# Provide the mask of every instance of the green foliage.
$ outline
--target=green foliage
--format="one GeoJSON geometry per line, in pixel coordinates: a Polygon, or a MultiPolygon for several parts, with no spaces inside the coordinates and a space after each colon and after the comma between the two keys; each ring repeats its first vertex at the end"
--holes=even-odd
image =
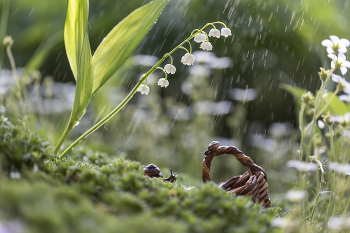
{"type": "Polygon", "coordinates": [[[66,50],[73,74],[77,82],[75,98],[70,121],[74,126],[84,114],[87,106],[90,100],[93,82],[93,73],[91,52],[87,29],[89,2],[88,0],[69,0],[68,5],[67,16],[64,30],[66,50]]]}
{"type": "Polygon", "coordinates": [[[155,23],[166,4],[168,0],[156,0],[135,10],[125,18],[116,26],[112,29],[96,50],[93,60],[94,74],[94,81],[92,93],[93,94],[109,80],[113,75],[123,64],[126,60],[134,51],[155,23]]]}
{"type": "MultiPolygon", "coordinates": [[[[341,101],[337,98],[332,98],[332,93],[325,93],[325,102],[330,102],[328,107],[326,108],[325,109],[323,113],[327,113],[329,110],[331,114],[336,115],[343,115],[348,112],[350,111],[350,105],[345,103],[341,101]]],[[[283,90],[284,89],[294,96],[300,108],[301,102],[301,96],[305,93],[307,93],[307,90],[298,87],[294,87],[290,85],[285,84],[281,84],[280,86],[283,90]]],[[[309,102],[312,106],[314,105],[314,101],[309,102]]]]}
{"type": "Polygon", "coordinates": [[[129,161],[119,156],[110,156],[103,153],[75,149],[71,159],[52,157],[46,142],[25,130],[22,126],[16,126],[2,118],[0,128],[1,167],[3,172],[0,177],[1,184],[0,195],[0,218],[5,226],[15,220],[19,226],[30,232],[115,232],[117,228],[119,232],[267,232],[274,231],[270,224],[276,212],[274,208],[266,210],[254,204],[247,198],[234,196],[220,189],[213,183],[207,183],[198,187],[187,187],[178,183],[171,184],[158,179],[153,179],[143,176],[142,166],[137,162],[129,161]],[[9,173],[17,171],[21,174],[20,180],[10,178],[9,173]],[[14,159],[27,154],[32,155],[24,159],[14,159]],[[33,164],[37,164],[38,169],[33,169],[33,164]]]}

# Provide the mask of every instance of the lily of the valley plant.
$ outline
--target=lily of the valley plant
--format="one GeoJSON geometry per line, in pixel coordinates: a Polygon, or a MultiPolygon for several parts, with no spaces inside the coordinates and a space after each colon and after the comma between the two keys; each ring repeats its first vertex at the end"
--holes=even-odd
{"type": "MultiPolygon", "coordinates": [[[[59,151],[64,141],[70,132],[79,122],[84,113],[89,102],[92,97],[113,75],[122,65],[131,54],[153,26],[166,4],[168,0],[156,0],[137,9],[130,14],[111,30],[107,36],[102,41],[92,57],[87,30],[87,25],[89,6],[89,0],[69,0],[64,34],[67,55],[74,76],[77,82],[74,103],[70,119],[66,128],[55,148],[55,154],[59,151]]],[[[194,37],[195,42],[200,43],[200,48],[204,50],[212,50],[213,46],[209,41],[209,37],[220,37],[220,31],[214,26],[218,24],[223,26],[221,30],[221,35],[227,37],[231,35],[231,30],[222,22],[207,23],[202,29],[195,29],[190,36],[168,53],[163,56],[148,72],[141,76],[138,82],[135,86],[120,104],[113,110],[71,144],[60,156],[61,158],[65,155],[78,143],[104,124],[111,118],[133,97],[137,91],[148,96],[150,89],[147,85],[147,79],[151,73],[158,69],[162,70],[166,76],[158,81],[158,85],[166,88],[169,84],[167,78],[167,74],[175,74],[176,68],[173,64],[172,54],[178,49],[182,49],[186,51],[181,60],[184,65],[192,65],[195,61],[190,40],[194,37]],[[160,67],[161,63],[170,56],[170,64],[166,64],[164,68],[160,67]],[[209,26],[212,27],[208,35],[204,30],[209,26]],[[189,50],[183,46],[188,43],[189,50]]]]}

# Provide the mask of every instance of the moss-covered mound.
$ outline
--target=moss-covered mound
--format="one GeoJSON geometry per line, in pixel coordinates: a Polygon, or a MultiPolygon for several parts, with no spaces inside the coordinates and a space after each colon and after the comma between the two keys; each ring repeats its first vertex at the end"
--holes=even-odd
{"type": "Polygon", "coordinates": [[[178,182],[173,184],[165,182],[160,179],[153,179],[143,176],[142,167],[139,163],[97,152],[77,150],[70,154],[68,158],[58,159],[52,154],[47,142],[2,117],[0,121],[0,157],[1,161],[0,182],[0,231],[19,232],[150,232],[269,232],[274,231],[270,224],[275,214],[275,209],[265,210],[258,205],[254,205],[248,198],[237,197],[217,188],[216,184],[208,183],[199,187],[186,187],[178,182]]]}

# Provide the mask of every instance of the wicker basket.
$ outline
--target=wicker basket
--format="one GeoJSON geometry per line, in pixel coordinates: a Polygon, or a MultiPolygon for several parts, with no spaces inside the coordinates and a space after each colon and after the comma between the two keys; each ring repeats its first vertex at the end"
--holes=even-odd
{"type": "Polygon", "coordinates": [[[271,201],[269,197],[268,190],[267,178],[266,173],[263,168],[255,164],[251,158],[245,155],[237,148],[233,146],[220,146],[219,142],[214,141],[208,146],[208,150],[204,151],[205,158],[203,161],[202,166],[203,170],[202,174],[203,182],[210,181],[210,170],[212,159],[216,156],[223,154],[231,154],[235,156],[237,160],[247,167],[247,171],[243,175],[237,176],[231,178],[225,182],[221,183],[219,187],[225,189],[230,193],[234,193],[237,195],[247,196],[251,196],[251,200],[255,203],[257,202],[262,204],[266,208],[271,207],[271,201]]]}

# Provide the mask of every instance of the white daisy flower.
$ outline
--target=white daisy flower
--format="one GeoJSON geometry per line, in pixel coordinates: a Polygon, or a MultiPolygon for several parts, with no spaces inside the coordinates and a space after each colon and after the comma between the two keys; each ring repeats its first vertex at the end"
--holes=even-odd
{"type": "Polygon", "coordinates": [[[337,69],[339,68],[342,74],[345,75],[347,72],[347,68],[350,68],[350,62],[345,60],[347,59],[346,58],[344,54],[340,53],[339,52],[338,56],[337,56],[333,54],[328,54],[328,57],[332,59],[331,66],[333,68],[337,69]]]}
{"type": "Polygon", "coordinates": [[[346,46],[347,48],[350,44],[349,40],[345,39],[340,39],[336,36],[332,35],[330,37],[331,40],[327,39],[322,41],[322,43],[321,44],[326,47],[327,47],[327,53],[332,54],[337,53],[346,53],[347,51],[346,46]]]}

